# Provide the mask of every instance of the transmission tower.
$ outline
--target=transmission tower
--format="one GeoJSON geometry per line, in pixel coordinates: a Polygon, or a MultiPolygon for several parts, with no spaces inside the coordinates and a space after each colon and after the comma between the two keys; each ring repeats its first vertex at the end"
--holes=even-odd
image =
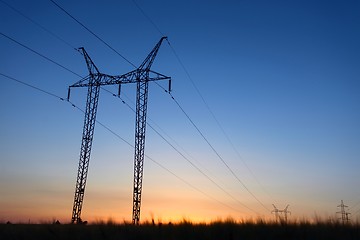
{"type": "Polygon", "coordinates": [[[346,212],[345,208],[348,208],[348,206],[344,205],[343,200],[341,200],[341,204],[336,207],[340,207],[340,212],[337,212],[337,214],[341,214],[341,218],[338,219],[342,220],[343,225],[344,223],[347,222],[349,222],[350,221],[349,216],[352,213],[346,212]]]}
{"type": "Polygon", "coordinates": [[[75,192],[73,209],[72,214],[72,223],[81,223],[81,213],[87,177],[93,137],[95,124],[96,120],[96,115],[98,103],[99,98],[100,84],[106,76],[106,75],[100,73],[98,69],[93,62],[83,47],[79,49],[81,51],[84,57],[89,71],[89,75],[77,83],[69,87],[68,96],[68,101],[70,97],[70,88],[79,86],[81,84],[85,84],[88,88],[87,100],[86,105],[84,124],[83,130],[82,141],[80,152],[80,157],[77,176],[75,192]]]}
{"type": "Polygon", "coordinates": [[[290,210],[289,212],[288,209],[289,205],[288,205],[281,211],[284,213],[285,223],[287,223],[287,214],[291,214],[290,210]]]}
{"type": "Polygon", "coordinates": [[[143,173],[145,143],[146,121],[147,111],[148,91],[148,87],[149,81],[164,80],[169,80],[169,91],[171,91],[171,78],[151,70],[150,69],[154,61],[159,49],[162,42],[167,37],[162,37],[140,66],[135,70],[129,73],[125,74],[125,76],[129,76],[129,82],[131,77],[135,77],[135,82],[137,83],[136,104],[136,113],[135,136],[134,170],[133,195],[133,207],[132,220],[133,224],[139,224],[140,216],[141,200],[143,173]]]}
{"type": "Polygon", "coordinates": [[[277,207],[273,204],[272,204],[274,208],[275,209],[270,212],[275,214],[275,219],[277,223],[279,220],[279,209],[277,209],[277,207]]]}
{"type": "Polygon", "coordinates": [[[280,221],[281,223],[282,219],[280,215],[280,214],[284,214],[284,222],[287,223],[287,214],[291,214],[290,210],[289,212],[288,209],[289,205],[286,206],[283,210],[279,210],[274,204],[272,204],[274,208],[275,209],[271,212],[276,214],[275,215],[276,222],[280,221]]]}
{"type": "Polygon", "coordinates": [[[162,42],[167,37],[162,37],[141,65],[136,69],[125,74],[121,75],[113,76],[101,73],[95,65],[83,47],[79,49],[82,53],[85,59],[89,71],[89,75],[69,87],[68,96],[68,101],[70,97],[70,89],[76,87],[87,87],[88,90],[82,140],[74,200],[72,215],[72,223],[82,223],[81,214],[85,190],[90,157],[98,104],[100,87],[107,85],[119,85],[119,95],[121,84],[133,83],[137,83],[136,107],[135,142],[134,171],[133,211],[133,223],[138,224],[140,217],[141,196],[142,188],[143,167],[145,143],[146,120],[148,93],[148,84],[150,81],[165,80],[169,80],[169,92],[171,84],[171,78],[151,70],[150,69],[153,63],[162,42]]]}

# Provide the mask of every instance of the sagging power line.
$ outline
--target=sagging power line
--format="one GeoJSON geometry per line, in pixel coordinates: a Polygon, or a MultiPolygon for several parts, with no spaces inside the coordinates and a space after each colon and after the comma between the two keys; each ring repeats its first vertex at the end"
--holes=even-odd
{"type": "MultiPolygon", "coordinates": [[[[201,193],[207,197],[217,202],[222,205],[235,211],[243,213],[237,209],[226,204],[214,198],[188,182],[164,166],[159,163],[149,156],[145,155],[148,158],[160,167],[167,171],[172,175],[179,179],[181,181],[195,190],[201,193]]],[[[21,81],[4,74],[0,73],[0,75],[22,84],[49,95],[58,98],[63,101],[65,99],[64,98],[47,91],[21,81]]],[[[225,193],[245,207],[252,211],[254,211],[243,204],[236,199],[204,173],[203,173],[201,169],[192,164],[194,168],[198,169],[201,173],[205,174],[208,179],[225,192],[225,193]]],[[[97,124],[101,125],[103,127],[109,131],[124,142],[126,143],[133,148],[135,147],[132,145],[109,128],[97,120],[95,120],[97,124]]],[[[75,104],[69,101],[68,102],[72,104],[71,105],[79,110],[85,114],[85,111],[76,106],[75,104]]],[[[131,107],[122,100],[124,104],[125,104],[129,107],[134,111],[131,107]]],[[[116,96],[120,98],[120,96],[116,95],[114,96],[116,96]]],[[[155,129],[153,130],[157,132],[155,129]]],[[[107,91],[106,89],[103,90],[107,91]]]]}
{"type": "Polygon", "coordinates": [[[82,78],[82,76],[73,71],[59,63],[49,58],[37,51],[23,44],[11,37],[1,32],[0,33],[1,35],[22,47],[34,53],[50,62],[52,62],[54,64],[79,77],[82,78]]]}
{"type": "Polygon", "coordinates": [[[54,0],[50,0],[52,3],[62,11],[76,22],[90,33],[100,41],[113,51],[118,55],[124,60],[131,65],[136,68],[136,65],[134,64],[120,53],[115,49],[112,47],[104,40],[96,34],[72,15],[66,10],[62,7],[55,1],[54,0]]]}
{"type": "MultiPolygon", "coordinates": [[[[242,157],[239,152],[235,147],[234,143],[231,140],[229,136],[224,129],[200,91],[192,77],[172,45],[171,45],[169,40],[167,40],[168,44],[170,47],[177,60],[181,66],[189,80],[204,104],[207,110],[210,114],[231,146],[238,157],[243,163],[246,168],[254,178],[257,184],[261,187],[264,192],[272,198],[268,192],[258,179],[242,157]]],[[[205,136],[195,124],[193,120],[191,120],[189,115],[185,112],[183,107],[181,107],[180,103],[176,100],[172,94],[170,94],[172,99],[174,100],[176,104],[189,120],[191,123],[206,142],[212,150],[217,156],[220,160],[235,178],[254,199],[265,209],[270,212],[269,208],[266,207],[263,202],[258,199],[255,195],[244,183],[223,158],[219,154],[205,136]]],[[[153,26],[162,36],[162,32],[160,29],[150,17],[146,13],[135,0],[132,0],[136,6],[144,16],[153,26]]]]}
{"type": "MultiPolygon", "coordinates": [[[[71,17],[77,22],[81,25],[87,30],[101,41],[106,45],[116,52],[116,50],[115,50],[109,45],[100,38],[93,32],[80,22],[75,18],[72,16],[67,12],[53,1],[52,2],[56,5],[68,15],[71,17]]],[[[127,60],[128,62],[134,66],[132,63],[127,60]]],[[[73,74],[75,72],[73,72],[70,70],[73,74]]],[[[121,55],[120,53],[121,57],[124,57],[121,55]]],[[[244,186],[245,188],[247,187],[245,186],[244,186]]],[[[256,198],[255,195],[254,197],[256,198]]],[[[68,68],[67,70],[69,70],[68,68]]],[[[226,163],[225,165],[227,165],[226,163]]]]}
{"type": "MultiPolygon", "coordinates": [[[[181,177],[157,161],[153,158],[146,154],[145,155],[147,159],[148,159],[167,172],[185,184],[189,187],[221,205],[222,205],[234,211],[241,213],[243,213],[243,212],[213,197],[200,189],[193,184],[181,177]]],[[[78,110],[82,113],[85,114],[85,110],[82,109],[70,101],[65,101],[66,98],[62,97],[59,96],[53,93],[20,80],[3,73],[0,73],[0,75],[6,78],[23,85],[45,94],[49,96],[53,97],[61,101],[69,103],[71,106],[78,110]]],[[[107,126],[98,120],[95,122],[108,131],[117,138],[129,146],[133,149],[135,149],[134,145],[133,145],[111,129],[111,128],[107,126]]]]}
{"type": "MultiPolygon", "coordinates": [[[[151,125],[148,123],[146,124],[158,135],[172,148],[185,160],[195,169],[224,193],[235,201],[247,209],[257,214],[260,214],[240,201],[230,193],[221,186],[207,174],[200,168],[196,165],[187,157],[180,151],[168,140],[158,131],[151,125]]],[[[112,95],[117,97],[121,99],[122,103],[123,103],[134,112],[137,112],[119,96],[112,94],[112,95]]]]}
{"type": "Polygon", "coordinates": [[[28,16],[26,15],[22,12],[13,6],[6,2],[2,0],[0,0],[3,3],[11,9],[29,21],[43,30],[57,39],[67,45],[71,48],[75,50],[78,50],[74,46],[67,41],[62,38],[58,35],[56,34],[52,31],[42,25],[28,16]]]}
{"type": "MultiPolygon", "coordinates": [[[[221,190],[227,195],[244,207],[253,212],[257,214],[259,214],[257,212],[250,208],[248,206],[241,202],[236,198],[217,183],[199,168],[194,164],[177,149],[162,136],[161,136],[171,147],[175,149],[175,151],[179,153],[186,161],[190,163],[190,165],[200,172],[203,175],[209,180],[217,187],[221,190]]],[[[19,42],[14,39],[10,39],[14,42],[27,49],[35,53],[39,56],[52,63],[75,75],[79,77],[82,77],[78,74],[58,63],[46,56],[38,52],[23,44],[19,44],[19,42]]],[[[111,93],[113,96],[117,96],[119,99],[120,97],[121,96],[111,93]]],[[[169,91],[162,87],[167,93],[169,91]]],[[[159,134],[159,133],[155,129],[153,130],[159,134]]],[[[107,92],[110,92],[105,89],[103,89],[107,92]]],[[[78,48],[77,51],[81,52],[78,48]]],[[[74,103],[72,105],[75,107],[74,103]]],[[[123,101],[122,99],[123,103],[126,103],[123,101]]],[[[156,82],[155,83],[158,85],[156,82]]]]}
{"type": "MultiPolygon", "coordinates": [[[[67,11],[53,0],[49,0],[52,2],[60,9],[70,17],[84,28],[99,40],[125,60],[130,64],[135,67],[135,65],[126,58],[112,47],[96,34],[67,11]]],[[[212,149],[221,160],[235,177],[243,186],[255,199],[257,201],[268,211],[270,210],[253,194],[239,178],[222,158],[218,153],[204,136],[201,132],[201,134],[205,139],[212,149]]],[[[152,23],[156,28],[156,24],[153,22],[151,20],[145,13],[138,4],[134,1],[134,4],[139,8],[148,20],[152,22],[152,23]]],[[[174,53],[177,57],[180,62],[180,60],[175,51],[170,44],[170,43],[166,37],[166,40],[171,48],[172,48],[174,53]]],[[[185,113],[183,109],[181,107],[177,101],[177,104],[182,110],[185,113]]],[[[160,33],[162,32],[157,28],[160,33]]],[[[191,78],[189,74],[187,75],[191,78]]],[[[172,100],[176,101],[174,98],[172,100]]],[[[184,68],[186,71],[185,67],[184,68]]]]}

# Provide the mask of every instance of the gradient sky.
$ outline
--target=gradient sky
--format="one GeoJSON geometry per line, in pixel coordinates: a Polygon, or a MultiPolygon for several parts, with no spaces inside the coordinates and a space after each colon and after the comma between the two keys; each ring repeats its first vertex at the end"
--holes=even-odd
{"type": "MultiPolygon", "coordinates": [[[[203,102],[170,46],[164,41],[152,69],[172,77],[173,95],[219,154],[264,207],[239,183],[203,139],[170,97],[156,84],[150,84],[148,111],[148,121],[189,159],[233,197],[226,194],[193,167],[150,128],[147,127],[146,154],[201,191],[191,188],[149,159],[145,159],[141,219],[177,220],[185,218],[197,221],[204,221],[227,218],[271,217],[272,203],[281,209],[290,203],[291,218],[334,217],[341,200],[350,207],[353,219],[359,217],[360,203],[360,80],[360,1],[341,1],[136,1],[148,17],[131,0],[121,1],[69,1],[57,0],[59,4],[134,64],[139,65],[164,33],[226,134],[225,136],[203,102]]],[[[1,76],[0,77],[0,221],[38,222],[59,219],[64,222],[70,221],[84,118],[83,113],[65,102],[1,76]]],[[[88,75],[83,57],[71,47],[84,47],[102,72],[110,74],[120,74],[133,70],[132,66],[107,47],[49,1],[1,0],[0,5],[0,31],[82,76],[88,75]],[[68,43],[61,41],[7,6],[2,2],[6,2],[68,43]]],[[[117,221],[131,220],[132,204],[133,149],[97,123],[94,138],[82,218],[91,221],[112,218],[117,221]]],[[[0,72],[65,98],[68,87],[80,78],[0,35],[0,72]]],[[[130,143],[134,143],[134,127],[135,115],[128,107],[105,91],[101,91],[97,119],[130,143]]],[[[76,106],[85,109],[86,89],[73,89],[71,99],[76,106]]],[[[123,99],[134,107],[136,89],[131,85],[122,86],[123,99]]],[[[116,92],[116,87],[106,87],[110,91],[116,92]]]]}

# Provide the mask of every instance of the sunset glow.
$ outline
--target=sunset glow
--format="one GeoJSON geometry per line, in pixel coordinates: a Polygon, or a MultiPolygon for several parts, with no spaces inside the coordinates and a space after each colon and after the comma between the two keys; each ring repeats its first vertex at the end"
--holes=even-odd
{"type": "MultiPolygon", "coordinates": [[[[149,82],[144,170],[141,206],[141,222],[210,222],[218,220],[275,219],[275,207],[282,210],[289,204],[290,219],[337,219],[341,199],[355,222],[360,216],[360,123],[360,30],[360,1],[144,1],[56,1],[65,9],[62,10],[51,1],[0,0],[0,80],[0,222],[42,223],[57,220],[65,224],[71,221],[83,128],[87,89],[82,87],[72,88],[70,102],[67,101],[68,87],[89,74],[84,56],[73,48],[84,47],[101,73],[117,76],[135,70],[164,35],[169,38],[162,43],[151,69],[171,77],[172,91],[170,96],[167,81],[149,82]]],[[[109,221],[120,223],[132,221],[134,162],[136,84],[123,84],[118,97],[118,86],[101,86],[93,142],[81,218],[91,223],[109,221]]]]}

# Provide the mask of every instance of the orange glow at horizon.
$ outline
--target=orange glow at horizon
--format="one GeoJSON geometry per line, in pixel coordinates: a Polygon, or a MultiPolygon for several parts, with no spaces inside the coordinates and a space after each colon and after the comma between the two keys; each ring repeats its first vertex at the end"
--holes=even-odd
{"type": "MultiPolygon", "coordinates": [[[[257,216],[254,214],[243,214],[231,212],[231,210],[226,210],[219,204],[215,204],[210,202],[198,201],[193,201],[189,199],[184,201],[180,200],[176,202],[165,204],[161,202],[156,203],[144,202],[141,211],[140,223],[152,222],[153,219],[155,223],[180,223],[184,221],[195,223],[210,223],[216,221],[224,221],[230,219],[237,222],[248,221],[255,221],[260,218],[265,221],[274,220],[274,215],[268,214],[261,216],[257,216]]],[[[38,205],[34,202],[29,202],[21,206],[16,202],[5,207],[9,210],[3,212],[0,218],[0,222],[4,222],[9,221],[15,223],[50,223],[58,219],[62,223],[70,223],[72,206],[68,200],[65,206],[63,200],[62,203],[58,202],[50,205],[38,205]]],[[[99,204],[88,199],[84,206],[82,213],[82,219],[89,222],[90,224],[111,222],[116,223],[130,223],[132,220],[131,202],[122,202],[118,204],[99,204]]],[[[299,216],[292,214],[290,219],[304,219],[311,220],[311,218],[299,216]]]]}
{"type": "MultiPolygon", "coordinates": [[[[208,189],[207,193],[215,198],[212,199],[198,192],[176,183],[170,182],[174,180],[170,179],[165,183],[172,186],[173,191],[164,191],[164,189],[170,189],[170,186],[159,186],[159,182],[163,181],[164,176],[156,182],[156,177],[148,178],[146,184],[146,191],[143,196],[141,211],[140,223],[148,222],[152,221],[166,223],[170,222],[175,223],[186,221],[197,223],[208,223],[221,220],[232,219],[235,221],[242,221],[255,220],[259,218],[266,220],[274,220],[274,215],[259,208],[258,204],[249,198],[243,197],[241,200],[244,204],[257,211],[263,215],[259,215],[250,211],[228,197],[221,195],[215,189],[208,189]],[[217,202],[213,199],[220,200],[217,202]]],[[[3,196],[0,202],[2,209],[0,213],[0,222],[7,222],[5,221],[28,223],[49,223],[57,219],[62,223],[70,223],[73,200],[73,189],[69,187],[65,187],[54,183],[53,186],[57,186],[56,191],[47,191],[29,188],[28,186],[23,186],[22,193],[25,198],[17,197],[18,191],[11,190],[11,194],[3,196]]],[[[91,182],[87,189],[81,216],[83,220],[92,223],[98,223],[110,221],[117,223],[132,222],[132,195],[130,189],[123,185],[119,190],[116,186],[105,186],[101,184],[95,184],[91,182]]],[[[298,213],[292,210],[291,219],[308,219],[314,216],[312,212],[304,212],[300,209],[308,209],[308,204],[304,201],[302,206],[297,206],[298,213]]],[[[281,208],[283,204],[279,204],[278,207],[281,208]]]]}
{"type": "MultiPolygon", "coordinates": [[[[155,222],[161,222],[166,223],[170,222],[175,223],[181,222],[185,220],[196,223],[201,222],[209,222],[231,218],[238,220],[249,219],[251,215],[241,214],[235,214],[216,203],[205,200],[193,199],[190,197],[174,197],[159,201],[156,197],[152,196],[147,201],[143,201],[140,222],[151,222],[153,218],[155,222]]],[[[59,198],[47,198],[42,200],[41,196],[32,198],[25,201],[21,200],[14,201],[2,206],[8,210],[2,211],[0,222],[7,222],[5,221],[24,223],[49,223],[57,219],[62,223],[69,223],[71,218],[72,203],[70,195],[59,198]]],[[[123,199],[119,201],[115,198],[111,201],[102,202],[103,198],[94,198],[94,192],[86,198],[82,211],[82,219],[91,223],[112,221],[117,223],[132,222],[132,210],[131,199],[123,199]]]]}

